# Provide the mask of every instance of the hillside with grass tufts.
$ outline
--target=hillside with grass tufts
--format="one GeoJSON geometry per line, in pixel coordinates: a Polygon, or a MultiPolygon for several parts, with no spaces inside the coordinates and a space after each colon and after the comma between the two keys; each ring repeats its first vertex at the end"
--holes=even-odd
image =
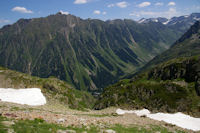
{"type": "Polygon", "coordinates": [[[0,67],[0,88],[13,88],[17,89],[26,88],[40,88],[47,100],[47,105],[52,106],[61,105],[74,109],[84,110],[85,109],[91,109],[93,105],[93,103],[95,99],[89,93],[82,91],[77,90],[75,89],[69,84],[64,81],[62,81],[53,77],[47,78],[40,78],[26,74],[25,74],[0,67]]]}

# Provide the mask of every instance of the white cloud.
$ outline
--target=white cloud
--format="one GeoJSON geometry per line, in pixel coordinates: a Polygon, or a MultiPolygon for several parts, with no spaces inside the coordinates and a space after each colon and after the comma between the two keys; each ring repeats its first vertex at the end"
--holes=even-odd
{"type": "Polygon", "coordinates": [[[161,2],[157,2],[156,4],[155,2],[155,6],[163,6],[165,4],[161,2]]]}
{"type": "Polygon", "coordinates": [[[133,12],[129,14],[129,16],[133,16],[140,17],[140,14],[135,12],[133,12]]]}
{"type": "Polygon", "coordinates": [[[115,6],[115,4],[108,4],[110,5],[106,6],[110,8],[115,6]]]}
{"type": "Polygon", "coordinates": [[[182,13],[177,12],[176,8],[169,8],[168,10],[163,12],[159,12],[145,11],[133,12],[129,14],[131,16],[142,17],[140,16],[144,17],[146,16],[151,17],[155,17],[153,18],[158,17],[163,17],[170,18],[176,16],[178,16],[182,13]]]}
{"type": "Polygon", "coordinates": [[[169,18],[180,15],[179,11],[178,13],[176,9],[177,8],[169,8],[169,10],[165,12],[167,18],[169,18]]]}
{"type": "Polygon", "coordinates": [[[106,15],[108,13],[104,11],[104,12],[101,13],[104,15],[106,15]]]}
{"type": "Polygon", "coordinates": [[[133,16],[137,16],[138,17],[143,16],[154,16],[155,15],[156,17],[157,13],[158,12],[145,11],[141,11],[139,12],[133,12],[128,15],[133,16]]]}
{"type": "Polygon", "coordinates": [[[0,18],[0,23],[9,23],[10,21],[9,20],[1,19],[0,18]]]}
{"type": "Polygon", "coordinates": [[[17,6],[13,8],[12,11],[14,11],[22,13],[33,13],[33,11],[29,10],[24,7],[21,7],[17,6]]]}
{"type": "Polygon", "coordinates": [[[170,2],[169,1],[168,6],[175,6],[177,4],[174,2],[170,2]]]}
{"type": "Polygon", "coordinates": [[[102,14],[102,15],[106,15],[108,13],[105,11],[95,10],[94,9],[93,14],[99,15],[102,14]]]}
{"type": "Polygon", "coordinates": [[[118,7],[122,8],[126,8],[129,4],[129,3],[125,1],[121,1],[123,2],[119,2],[114,4],[113,3],[108,5],[107,7],[109,8],[117,6],[118,7]]]}
{"type": "Polygon", "coordinates": [[[75,0],[74,3],[75,4],[84,4],[88,3],[88,0],[75,0]]]}
{"type": "Polygon", "coordinates": [[[117,6],[121,8],[126,8],[128,5],[129,4],[125,1],[120,2],[116,3],[116,7],[117,6]]]}
{"type": "Polygon", "coordinates": [[[70,12],[60,10],[60,13],[66,15],[70,14],[68,13],[70,12]]]}
{"type": "Polygon", "coordinates": [[[98,15],[101,14],[101,11],[97,10],[96,9],[93,13],[98,15]]]}
{"type": "Polygon", "coordinates": [[[143,2],[139,4],[138,7],[141,7],[139,8],[150,6],[152,4],[149,2],[143,2]]]}

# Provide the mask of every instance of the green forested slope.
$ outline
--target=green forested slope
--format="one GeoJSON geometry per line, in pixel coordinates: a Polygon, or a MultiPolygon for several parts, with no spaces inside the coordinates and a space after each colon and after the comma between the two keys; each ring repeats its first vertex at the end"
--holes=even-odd
{"type": "Polygon", "coordinates": [[[64,80],[72,84],[77,89],[93,91],[97,90],[115,82],[121,77],[127,74],[135,71],[142,66],[156,55],[168,48],[181,34],[167,27],[160,23],[156,23],[140,24],[131,20],[119,20],[105,21],[88,19],[84,20],[71,15],[63,15],[59,13],[57,14],[42,18],[28,19],[21,19],[17,22],[15,24],[6,26],[0,29],[0,65],[4,67],[42,77],[54,76],[62,80],[64,80]]]}

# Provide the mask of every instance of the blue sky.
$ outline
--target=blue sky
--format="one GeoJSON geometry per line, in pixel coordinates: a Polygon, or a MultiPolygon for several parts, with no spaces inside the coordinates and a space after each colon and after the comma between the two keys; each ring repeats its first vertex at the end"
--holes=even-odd
{"type": "Polygon", "coordinates": [[[11,24],[15,22],[21,18],[31,18],[42,17],[57,13],[58,11],[62,11],[67,14],[68,13],[75,15],[82,18],[96,18],[104,20],[113,19],[120,19],[127,18],[131,19],[138,20],[142,18],[159,17],[165,17],[169,18],[175,16],[187,15],[196,12],[200,12],[200,0],[0,0],[0,27],[7,24],[11,24]]]}

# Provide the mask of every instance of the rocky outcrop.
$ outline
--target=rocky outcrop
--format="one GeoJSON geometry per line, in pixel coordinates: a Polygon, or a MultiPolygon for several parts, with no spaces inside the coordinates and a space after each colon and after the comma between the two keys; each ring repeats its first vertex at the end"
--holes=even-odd
{"type": "Polygon", "coordinates": [[[196,81],[195,88],[198,95],[199,97],[200,95],[200,71],[198,71],[196,81]]]}
{"type": "Polygon", "coordinates": [[[182,62],[180,61],[172,60],[175,62],[170,64],[166,63],[161,65],[154,68],[149,72],[148,73],[148,79],[153,79],[170,80],[179,79],[183,79],[187,82],[195,82],[195,88],[197,95],[199,95],[200,97],[200,58],[195,58],[191,59],[188,59],[182,62]]]}

